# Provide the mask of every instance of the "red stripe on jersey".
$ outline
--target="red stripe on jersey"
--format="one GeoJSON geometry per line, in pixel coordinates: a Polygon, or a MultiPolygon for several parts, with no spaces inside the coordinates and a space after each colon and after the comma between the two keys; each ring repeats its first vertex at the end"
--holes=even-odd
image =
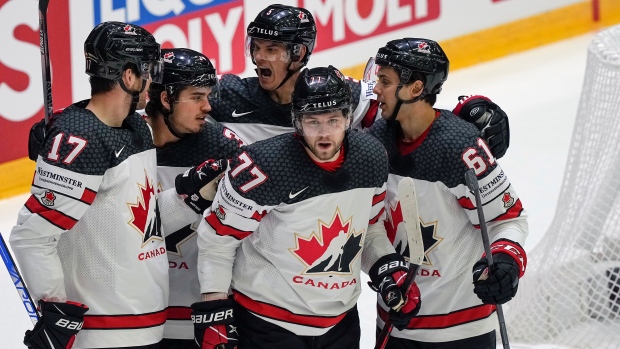
{"type": "Polygon", "coordinates": [[[465,209],[472,210],[476,209],[475,205],[473,203],[470,198],[464,197],[462,197],[458,199],[458,203],[461,204],[459,205],[465,209]]]}
{"type": "Polygon", "coordinates": [[[81,198],[79,199],[82,201],[90,205],[91,205],[94,200],[96,196],[97,192],[87,188],[85,188],[81,198]]]}
{"type": "Polygon", "coordinates": [[[167,316],[167,309],[154,313],[131,315],[85,315],[83,329],[132,329],[153,327],[161,325],[165,323],[167,316]]]}
{"type": "Polygon", "coordinates": [[[168,309],[167,319],[170,320],[191,320],[191,308],[189,307],[173,306],[169,306],[168,309]]]}
{"type": "Polygon", "coordinates": [[[370,100],[369,108],[363,118],[361,122],[362,127],[365,128],[369,128],[374,122],[375,121],[377,112],[380,104],[377,100],[370,100]]]}
{"type": "MultiPolygon", "coordinates": [[[[409,329],[441,329],[465,324],[487,318],[495,311],[496,307],[495,305],[482,305],[474,307],[460,310],[448,314],[440,315],[418,315],[410,321],[406,328],[409,329]]],[[[386,321],[388,317],[388,313],[377,304],[378,314],[383,321],[386,321]]]]}
{"type": "Polygon", "coordinates": [[[381,192],[383,193],[373,196],[372,206],[376,205],[377,203],[381,202],[385,199],[386,195],[386,191],[381,192]]]}
{"type": "Polygon", "coordinates": [[[382,215],[385,210],[384,206],[380,211],[375,217],[370,220],[369,221],[369,225],[375,224],[379,219],[381,215],[382,215]]]}
{"type": "Polygon", "coordinates": [[[259,315],[280,321],[307,326],[310,326],[320,328],[326,328],[331,327],[339,323],[343,319],[347,312],[337,316],[327,316],[303,315],[295,314],[286,309],[266,303],[257,301],[250,298],[237,291],[233,290],[234,300],[239,304],[250,311],[259,315]]]}
{"type": "Polygon", "coordinates": [[[30,210],[32,213],[37,214],[52,224],[64,230],[68,230],[72,228],[77,222],[77,220],[58,211],[49,208],[41,204],[34,195],[31,195],[25,204],[26,208],[30,210]]]}
{"type": "Polygon", "coordinates": [[[232,236],[239,240],[243,239],[251,234],[252,232],[245,231],[239,230],[227,225],[222,224],[217,216],[212,212],[210,212],[205,219],[210,226],[215,230],[218,235],[225,236],[232,236]]]}

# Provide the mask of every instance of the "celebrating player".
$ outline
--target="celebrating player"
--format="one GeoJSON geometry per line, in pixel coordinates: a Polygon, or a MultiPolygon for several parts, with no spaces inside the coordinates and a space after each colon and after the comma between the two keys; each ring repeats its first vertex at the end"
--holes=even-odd
{"type": "MultiPolygon", "coordinates": [[[[304,8],[281,5],[269,5],[259,13],[247,28],[246,52],[256,66],[257,77],[243,79],[231,74],[223,75],[220,82],[222,98],[212,103],[213,109],[210,113],[211,117],[239,134],[246,142],[250,143],[294,130],[290,118],[290,105],[294,84],[302,67],[307,65],[315,46],[317,35],[315,21],[311,13],[304,8]]],[[[485,98],[478,98],[477,103],[482,117],[463,115],[465,119],[476,124],[497,158],[503,156],[509,145],[508,118],[497,106],[485,98]]],[[[352,129],[362,129],[370,127],[377,117],[378,104],[372,91],[372,82],[347,78],[346,82],[352,89],[352,129]]]]}
{"type": "MultiPolygon", "coordinates": [[[[64,110],[49,128],[37,155],[37,165],[30,196],[20,213],[10,237],[10,242],[32,297],[39,302],[40,318],[34,329],[26,332],[24,342],[30,349],[70,349],[74,343],[78,348],[130,348],[153,349],[162,338],[168,300],[168,266],[160,212],[174,212],[176,221],[196,216],[174,189],[157,194],[157,168],[155,151],[148,125],[134,109],[144,108],[151,77],[160,76],[160,46],[149,32],[138,26],[117,22],[104,22],[93,29],[85,41],[86,73],[90,75],[91,99],[75,103],[64,110]]],[[[215,178],[218,172],[206,168],[205,175],[215,178]]]]}
{"type": "Polygon", "coordinates": [[[194,335],[190,305],[201,300],[196,264],[198,251],[195,231],[202,217],[202,213],[210,204],[215,192],[215,185],[211,188],[212,194],[191,193],[196,187],[193,181],[201,182],[202,168],[215,165],[224,168],[225,166],[212,160],[230,158],[243,143],[233,132],[219,125],[206,123],[207,113],[211,110],[210,101],[218,97],[219,91],[218,81],[214,67],[208,58],[202,54],[189,49],[177,48],[173,49],[162,49],[164,71],[161,83],[152,83],[149,90],[149,101],[146,106],[147,122],[152,126],[154,143],[157,151],[158,176],[161,189],[175,188],[175,178],[190,167],[209,159],[208,163],[191,169],[186,176],[180,176],[182,194],[188,194],[186,200],[197,212],[195,222],[191,224],[169,224],[165,226],[165,237],[170,267],[170,291],[168,317],[164,331],[164,339],[160,345],[159,349],[172,349],[191,348],[195,346],[193,339],[194,335]]]}
{"type": "MultiPolygon", "coordinates": [[[[435,41],[424,39],[405,38],[388,42],[386,46],[379,49],[375,59],[377,75],[377,82],[374,91],[378,96],[382,117],[368,131],[379,139],[388,152],[390,168],[387,190],[386,208],[388,215],[385,223],[387,232],[398,253],[404,253],[407,247],[399,200],[395,191],[399,179],[405,176],[413,178],[417,187],[420,221],[425,246],[425,259],[416,281],[424,299],[419,314],[398,331],[393,331],[386,348],[412,349],[495,348],[495,304],[501,304],[511,299],[516,293],[519,279],[525,271],[527,257],[522,247],[528,232],[526,213],[515,190],[476,127],[446,110],[433,109],[436,98],[447,78],[449,63],[447,56],[435,41]],[[463,174],[473,168],[478,178],[485,217],[488,221],[495,269],[488,271],[473,194],[468,191],[463,174]]],[[[454,111],[475,115],[476,111],[471,106],[481,100],[475,97],[474,101],[466,101],[454,111]]],[[[380,298],[377,325],[382,328],[387,315],[386,306],[380,298]]]]}
{"type": "Polygon", "coordinates": [[[361,291],[360,270],[368,272],[381,297],[397,310],[393,316],[410,318],[418,311],[419,291],[415,285],[406,296],[397,287],[403,283],[406,264],[389,242],[383,225],[385,188],[388,171],[388,161],[384,148],[371,135],[351,131],[351,90],[341,72],[331,66],[304,70],[296,82],[292,105],[295,133],[288,133],[246,146],[231,162],[230,170],[220,183],[213,205],[198,229],[198,268],[203,301],[192,305],[197,339],[203,338],[202,348],[211,348],[220,343],[226,345],[226,332],[237,331],[239,336],[239,348],[310,348],[319,343],[321,348],[359,348],[360,330],[356,302],[361,291]],[[232,287],[232,299],[226,296],[232,287]],[[216,342],[218,332],[223,340],[216,342]]]}

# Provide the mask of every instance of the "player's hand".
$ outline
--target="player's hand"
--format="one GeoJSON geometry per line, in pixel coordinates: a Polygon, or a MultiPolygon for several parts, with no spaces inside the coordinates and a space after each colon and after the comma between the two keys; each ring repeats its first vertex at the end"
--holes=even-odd
{"type": "Polygon", "coordinates": [[[222,300],[215,300],[198,302],[191,305],[192,313],[191,318],[194,325],[194,341],[199,344],[201,349],[237,349],[238,335],[234,322],[234,315],[233,311],[234,303],[233,299],[224,299],[222,300]]]}
{"type": "Polygon", "coordinates": [[[452,113],[475,125],[481,131],[481,135],[489,146],[492,153],[498,159],[505,155],[510,143],[510,135],[508,118],[505,112],[488,98],[480,95],[474,95],[470,96],[460,96],[459,101],[452,113]]]}
{"type": "Polygon", "coordinates": [[[198,213],[203,213],[211,204],[216,192],[218,183],[228,166],[229,162],[227,159],[214,160],[210,159],[198,166],[193,167],[189,169],[175,178],[175,186],[176,190],[179,195],[186,195],[185,201],[189,207],[198,213]]]}
{"type": "Polygon", "coordinates": [[[72,348],[76,335],[83,326],[83,316],[89,309],[86,305],[73,302],[60,303],[54,302],[46,302],[41,300],[39,303],[39,309],[42,315],[32,330],[27,330],[24,339],[24,344],[31,349],[68,349],[72,348]]]}
{"type": "Polygon", "coordinates": [[[420,291],[416,283],[414,282],[406,293],[405,302],[399,310],[391,309],[389,313],[389,319],[393,326],[399,330],[405,329],[411,320],[416,316],[419,311],[421,306],[421,302],[420,291]]]}
{"type": "Polygon", "coordinates": [[[504,304],[515,296],[518,288],[519,278],[523,276],[527,265],[527,257],[523,248],[516,242],[506,239],[500,239],[491,244],[491,250],[493,258],[493,268],[489,271],[487,260],[485,256],[473,265],[473,275],[474,291],[484,304],[504,304]]]}

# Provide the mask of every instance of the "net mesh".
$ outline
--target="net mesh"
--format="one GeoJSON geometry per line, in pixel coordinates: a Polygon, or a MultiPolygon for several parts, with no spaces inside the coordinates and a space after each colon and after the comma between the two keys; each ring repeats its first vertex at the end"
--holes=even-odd
{"type": "Polygon", "coordinates": [[[554,219],[543,239],[528,255],[528,271],[520,283],[517,297],[506,306],[506,319],[510,341],[525,343],[551,343],[582,349],[620,348],[620,25],[598,33],[589,46],[585,78],[561,191],[554,219]]]}

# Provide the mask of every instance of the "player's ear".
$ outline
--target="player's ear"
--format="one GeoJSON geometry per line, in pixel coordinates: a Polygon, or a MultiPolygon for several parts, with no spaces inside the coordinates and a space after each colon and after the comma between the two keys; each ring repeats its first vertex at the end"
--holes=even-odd
{"type": "Polygon", "coordinates": [[[168,95],[166,91],[162,91],[160,94],[160,100],[162,104],[162,105],[165,109],[169,110],[171,109],[170,105],[171,103],[168,97],[168,95]]]}
{"type": "Polygon", "coordinates": [[[414,98],[418,96],[422,93],[423,89],[424,86],[422,81],[420,80],[416,80],[416,81],[409,85],[408,86],[408,91],[410,94],[410,98],[414,98]]]}

